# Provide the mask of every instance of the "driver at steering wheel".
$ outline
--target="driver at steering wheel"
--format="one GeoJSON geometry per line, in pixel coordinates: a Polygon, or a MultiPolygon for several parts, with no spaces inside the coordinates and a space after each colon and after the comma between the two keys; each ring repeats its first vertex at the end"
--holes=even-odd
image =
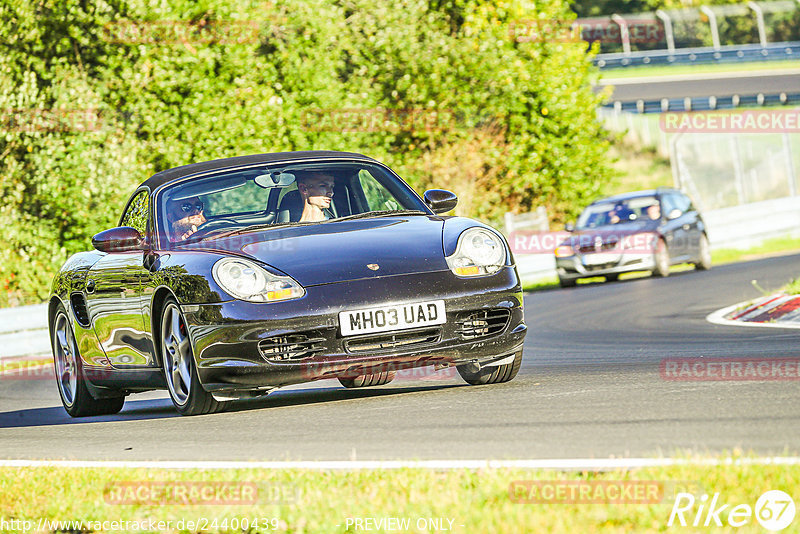
{"type": "Polygon", "coordinates": [[[196,232],[199,227],[207,221],[204,215],[204,204],[197,196],[184,199],[176,200],[168,202],[167,218],[171,232],[169,237],[171,242],[183,241],[196,232]]]}

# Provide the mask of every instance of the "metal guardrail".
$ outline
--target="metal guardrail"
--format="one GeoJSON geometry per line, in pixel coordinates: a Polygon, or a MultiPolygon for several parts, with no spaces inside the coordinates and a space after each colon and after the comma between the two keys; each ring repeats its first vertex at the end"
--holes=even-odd
{"type": "Polygon", "coordinates": [[[13,357],[36,356],[47,356],[51,354],[50,339],[47,322],[47,303],[37,305],[0,309],[0,359],[13,357]]]}
{"type": "Polygon", "coordinates": [[[787,197],[760,202],[728,207],[705,212],[703,216],[708,228],[709,239],[713,248],[736,248],[740,249],[758,245],[767,239],[772,239],[782,237],[797,237],[800,233],[800,211],[797,197],[787,197]]]}
{"type": "MultiPolygon", "coordinates": [[[[531,282],[556,275],[555,266],[555,257],[551,254],[522,254],[515,256],[518,272],[524,282],[531,282]]],[[[504,218],[506,239],[510,239],[514,232],[521,230],[544,232],[549,231],[549,221],[546,208],[539,205],[534,212],[520,214],[506,213],[504,218]]]]}
{"type": "Polygon", "coordinates": [[[786,105],[800,103],[800,93],[783,93],[769,94],[764,93],[741,95],[678,98],[654,100],[616,101],[605,104],[603,108],[611,108],[618,112],[647,113],[680,112],[685,111],[704,111],[722,109],[735,109],[739,107],[768,106],[786,105]]]}
{"type": "Polygon", "coordinates": [[[526,213],[522,214],[506,213],[504,217],[505,227],[507,235],[510,235],[513,231],[521,229],[541,231],[547,231],[549,228],[549,221],[546,208],[543,206],[538,206],[534,212],[526,213]]]}
{"type": "Polygon", "coordinates": [[[722,46],[718,48],[713,47],[691,48],[668,50],[663,49],[657,50],[599,54],[593,59],[593,63],[601,69],[609,69],[642,66],[748,62],[759,61],[800,59],[800,42],[781,42],[779,43],[735,45],[722,46]]]}

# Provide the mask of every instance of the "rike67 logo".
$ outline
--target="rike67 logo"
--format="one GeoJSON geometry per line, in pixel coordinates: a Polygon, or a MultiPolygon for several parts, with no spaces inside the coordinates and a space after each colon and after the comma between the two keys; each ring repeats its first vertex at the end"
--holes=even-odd
{"type": "Polygon", "coordinates": [[[719,493],[715,493],[710,500],[707,494],[702,495],[699,499],[689,493],[677,493],[667,524],[668,528],[674,525],[700,527],[721,527],[725,525],[737,528],[751,523],[754,516],[757,522],[764,528],[770,531],[777,532],[786,528],[793,522],[796,512],[795,504],[792,498],[785,492],[778,490],[770,490],[761,495],[756,502],[754,508],[747,504],[739,504],[733,505],[722,501],[719,493]]]}

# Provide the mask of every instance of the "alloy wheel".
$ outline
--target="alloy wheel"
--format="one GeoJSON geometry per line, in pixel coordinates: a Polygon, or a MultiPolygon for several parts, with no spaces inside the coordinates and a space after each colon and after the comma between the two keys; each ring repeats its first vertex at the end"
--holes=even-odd
{"type": "Polygon", "coordinates": [[[165,310],[162,321],[162,352],[164,361],[166,381],[171,395],[178,405],[182,405],[186,403],[191,392],[192,382],[191,362],[193,357],[191,345],[185,323],[179,309],[174,303],[170,303],[165,310]]]}
{"type": "Polygon", "coordinates": [[[55,325],[54,349],[55,359],[55,369],[58,385],[66,404],[71,406],[75,401],[78,382],[75,342],[67,316],[61,311],[56,318],[55,325]]]}

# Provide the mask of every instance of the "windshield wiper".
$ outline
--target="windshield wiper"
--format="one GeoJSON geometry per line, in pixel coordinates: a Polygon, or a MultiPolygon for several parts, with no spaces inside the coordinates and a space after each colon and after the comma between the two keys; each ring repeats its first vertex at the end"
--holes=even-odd
{"type": "Polygon", "coordinates": [[[388,216],[395,215],[402,215],[417,214],[428,215],[420,210],[381,210],[377,211],[370,211],[327,220],[322,222],[333,222],[347,220],[351,220],[360,218],[388,216]]]}
{"type": "Polygon", "coordinates": [[[286,222],[282,223],[267,223],[251,225],[233,230],[220,234],[213,235],[218,238],[222,238],[257,230],[277,228],[296,225],[303,225],[309,223],[301,222],[286,222]]]}

